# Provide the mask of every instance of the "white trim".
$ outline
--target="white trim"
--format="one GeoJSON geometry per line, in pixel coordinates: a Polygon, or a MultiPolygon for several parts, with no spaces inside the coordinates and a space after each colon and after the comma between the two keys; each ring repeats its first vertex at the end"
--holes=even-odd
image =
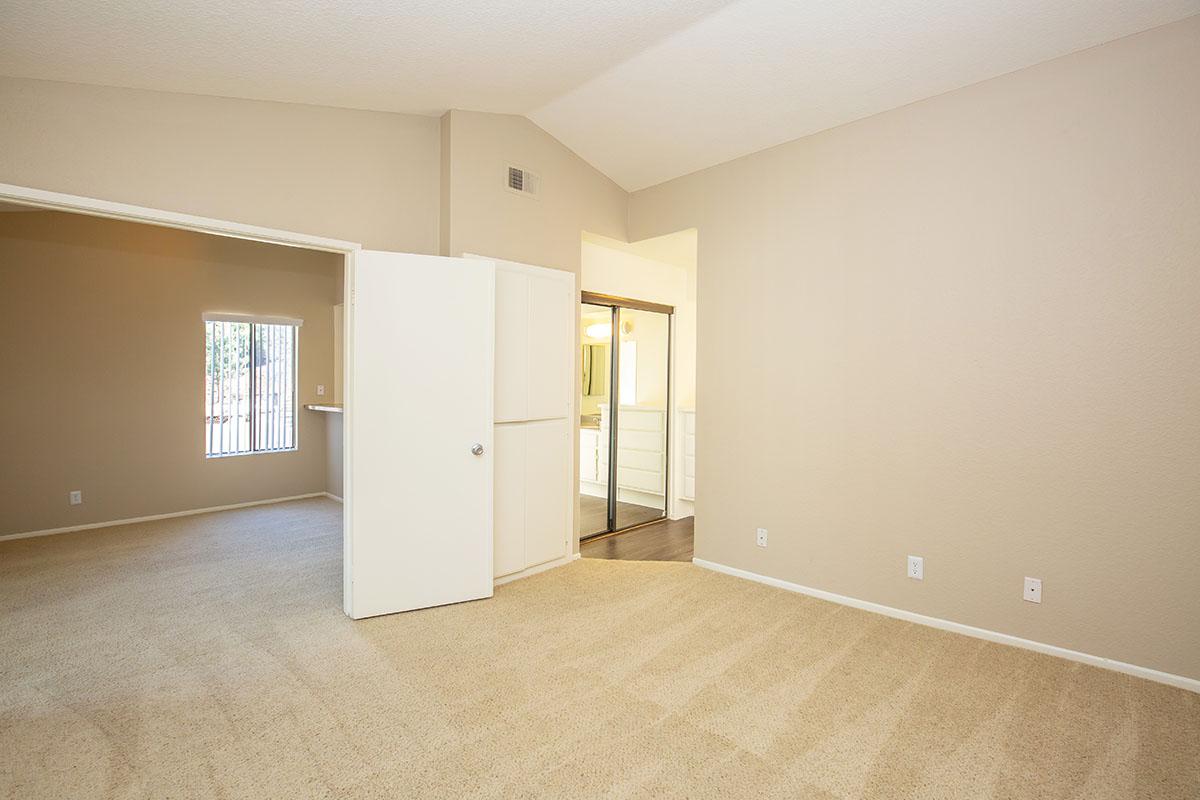
{"type": "Polygon", "coordinates": [[[288,325],[296,327],[300,327],[304,324],[302,319],[280,316],[267,316],[252,314],[228,312],[203,312],[202,317],[203,321],[241,322],[270,325],[288,325]]]}
{"type": "Polygon", "coordinates": [[[0,200],[51,210],[58,210],[207,233],[224,236],[332,252],[350,253],[361,249],[361,245],[352,242],[198,216],[8,184],[0,183],[0,200]]]}
{"type": "Polygon", "coordinates": [[[243,508],[325,496],[326,492],[315,492],[298,495],[266,499],[152,515],[55,528],[0,536],[0,541],[30,538],[53,535],[160,520],[243,508]]]}
{"type": "Polygon", "coordinates": [[[344,503],[343,498],[327,491],[323,493],[325,497],[339,503],[344,503]]]}
{"type": "Polygon", "coordinates": [[[579,558],[581,554],[575,552],[575,554],[550,561],[542,564],[527,568],[521,571],[507,575],[494,579],[494,586],[499,586],[517,580],[529,577],[548,570],[566,565],[579,558]]]}
{"type": "Polygon", "coordinates": [[[1200,693],[1200,679],[1190,678],[1048,644],[887,606],[793,583],[694,557],[693,563],[702,568],[870,612],[984,640],[1029,650],[1114,671],[1200,693]]]}

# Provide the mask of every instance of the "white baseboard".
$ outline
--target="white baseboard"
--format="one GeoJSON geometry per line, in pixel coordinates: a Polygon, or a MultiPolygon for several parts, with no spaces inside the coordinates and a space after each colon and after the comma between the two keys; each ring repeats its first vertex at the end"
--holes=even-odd
{"type": "Polygon", "coordinates": [[[180,517],[189,516],[303,499],[326,496],[326,492],[313,492],[299,495],[266,499],[152,515],[34,531],[0,536],[0,541],[38,537],[159,520],[180,517]]]}
{"type": "Polygon", "coordinates": [[[580,558],[580,554],[576,553],[558,559],[528,568],[524,570],[494,579],[494,586],[499,586],[517,580],[529,577],[536,574],[555,568],[563,566],[575,560],[580,558]]]}
{"type": "Polygon", "coordinates": [[[847,606],[963,635],[1029,650],[1114,671],[1200,693],[1200,680],[1174,674],[1014,636],[891,607],[793,583],[694,557],[692,563],[707,569],[847,606]]]}
{"type": "Polygon", "coordinates": [[[324,492],[323,495],[328,498],[339,503],[343,503],[344,501],[342,497],[333,494],[329,492],[324,492]]]}

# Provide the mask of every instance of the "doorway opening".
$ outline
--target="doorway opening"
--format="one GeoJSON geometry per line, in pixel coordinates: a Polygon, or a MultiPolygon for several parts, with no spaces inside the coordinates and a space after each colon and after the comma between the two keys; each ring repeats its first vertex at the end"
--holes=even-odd
{"type": "Polygon", "coordinates": [[[689,561],[693,558],[696,436],[695,402],[697,229],[688,229],[631,244],[586,232],[582,235],[579,378],[580,432],[579,436],[580,554],[586,558],[689,561]]]}
{"type": "MultiPolygon", "coordinates": [[[[187,526],[215,528],[215,511],[259,520],[311,517],[311,531],[336,531],[335,551],[350,551],[349,504],[333,505],[343,495],[342,405],[334,415],[314,412],[331,401],[342,383],[341,320],[336,314],[359,245],[337,240],[0,183],[0,243],[4,250],[7,326],[21,335],[10,336],[29,408],[20,446],[48,467],[4,483],[13,502],[0,503],[0,540],[29,538],[188,517],[187,526]],[[39,348],[19,348],[29,330],[39,330],[39,348]]],[[[329,561],[350,585],[344,558],[329,561]]],[[[232,543],[242,528],[223,530],[232,543]]],[[[348,608],[348,589],[337,602],[348,608]]],[[[281,524],[281,536],[295,529],[281,524]]]]}

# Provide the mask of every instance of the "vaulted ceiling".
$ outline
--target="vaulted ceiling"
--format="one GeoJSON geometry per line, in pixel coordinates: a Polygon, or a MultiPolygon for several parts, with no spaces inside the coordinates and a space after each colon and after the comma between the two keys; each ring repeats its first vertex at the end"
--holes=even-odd
{"type": "Polygon", "coordinates": [[[43,0],[0,0],[0,75],[421,114],[438,114],[456,108],[526,115],[628,190],[641,188],[808,134],[1133,33],[1200,13],[1200,0],[587,0],[357,0],[353,3],[307,0],[248,3],[241,0],[83,0],[54,4],[43,0]]]}

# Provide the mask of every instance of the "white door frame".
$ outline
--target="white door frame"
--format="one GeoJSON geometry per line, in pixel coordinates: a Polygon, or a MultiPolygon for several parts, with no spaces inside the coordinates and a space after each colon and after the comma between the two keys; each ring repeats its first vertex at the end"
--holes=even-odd
{"type": "Polygon", "coordinates": [[[341,254],[344,258],[343,278],[345,303],[343,340],[345,352],[342,381],[344,414],[343,445],[344,490],[343,495],[343,609],[348,616],[351,612],[353,530],[352,526],[353,480],[350,453],[353,400],[350,377],[354,365],[352,329],[355,256],[363,247],[359,243],[134,205],[8,184],[0,183],[0,200],[43,209],[74,213],[172,228],[213,235],[341,254]]]}

